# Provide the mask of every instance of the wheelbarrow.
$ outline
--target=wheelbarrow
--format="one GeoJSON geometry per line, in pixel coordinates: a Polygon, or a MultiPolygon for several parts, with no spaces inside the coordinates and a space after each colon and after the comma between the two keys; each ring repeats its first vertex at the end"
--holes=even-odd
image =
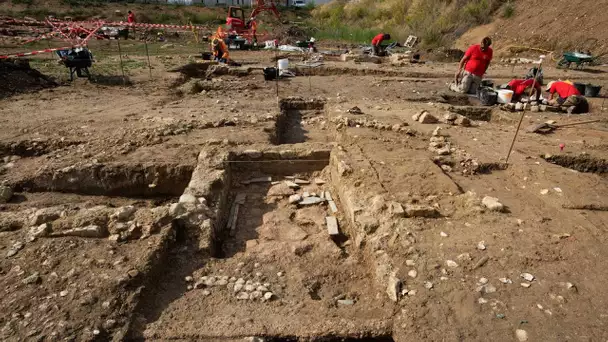
{"type": "Polygon", "coordinates": [[[569,68],[573,63],[576,64],[576,67],[579,68],[583,67],[585,65],[591,65],[595,63],[596,57],[587,54],[576,52],[567,52],[563,54],[562,59],[558,62],[557,67],[560,68],[569,68]]]}
{"type": "Polygon", "coordinates": [[[75,73],[79,77],[83,77],[90,78],[90,74],[88,68],[92,66],[93,59],[93,55],[88,49],[84,48],[76,48],[74,49],[60,50],[56,51],[56,52],[60,59],[60,63],[69,68],[70,80],[73,81],[75,73]]]}

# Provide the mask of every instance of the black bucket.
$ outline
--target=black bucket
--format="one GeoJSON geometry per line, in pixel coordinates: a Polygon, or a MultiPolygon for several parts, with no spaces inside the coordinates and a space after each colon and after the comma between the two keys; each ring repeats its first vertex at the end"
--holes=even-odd
{"type": "Polygon", "coordinates": [[[277,69],[273,67],[268,67],[270,68],[264,68],[263,70],[264,78],[266,81],[275,80],[278,76],[278,69],[277,69]]]}
{"type": "Polygon", "coordinates": [[[587,97],[598,97],[601,89],[603,87],[599,86],[596,86],[591,84],[587,84],[585,88],[585,90],[584,95],[587,97]]]}
{"type": "Polygon", "coordinates": [[[496,104],[498,96],[497,92],[493,89],[488,87],[480,87],[477,92],[477,96],[479,99],[482,105],[487,106],[492,106],[496,104]]]}
{"type": "Polygon", "coordinates": [[[586,90],[586,85],[581,83],[574,83],[575,88],[581,93],[579,94],[585,94],[586,90]]]}
{"type": "Polygon", "coordinates": [[[203,52],[202,55],[202,59],[205,60],[211,60],[213,56],[214,55],[210,52],[203,52]]]}

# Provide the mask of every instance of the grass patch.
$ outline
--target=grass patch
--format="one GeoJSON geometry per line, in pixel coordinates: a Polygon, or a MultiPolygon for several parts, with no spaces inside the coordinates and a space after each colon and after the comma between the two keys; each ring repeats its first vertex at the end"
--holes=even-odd
{"type": "Polygon", "coordinates": [[[508,19],[514,16],[515,12],[515,8],[512,2],[508,1],[503,7],[502,10],[502,14],[501,14],[503,18],[508,19]]]}
{"type": "Polygon", "coordinates": [[[369,29],[356,27],[345,25],[337,25],[333,27],[325,27],[318,29],[313,30],[312,35],[315,39],[328,40],[335,40],[352,42],[361,43],[369,43],[372,39],[377,33],[376,31],[369,29]]]}
{"type": "Polygon", "coordinates": [[[13,0],[11,1],[13,4],[17,4],[28,5],[28,6],[33,4],[34,0],[13,0]]]}
{"type": "Polygon", "coordinates": [[[370,41],[370,33],[386,32],[399,41],[404,41],[409,34],[421,37],[422,47],[437,47],[451,41],[471,27],[489,22],[494,14],[504,5],[505,0],[361,0],[354,2],[343,0],[336,0],[313,10],[312,14],[315,20],[319,38],[340,40],[345,39],[352,41],[370,41]]]}

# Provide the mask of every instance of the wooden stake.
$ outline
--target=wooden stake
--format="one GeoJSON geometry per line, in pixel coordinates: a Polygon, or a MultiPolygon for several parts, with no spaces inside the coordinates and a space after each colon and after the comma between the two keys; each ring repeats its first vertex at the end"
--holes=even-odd
{"type": "MultiPolygon", "coordinates": [[[[524,117],[525,115],[525,111],[527,106],[524,106],[524,110],[523,110],[515,133],[512,141],[507,155],[506,158],[505,164],[508,164],[509,159],[517,137],[524,117]]],[[[542,64],[543,60],[541,58],[541,61],[537,70],[534,76],[534,80],[533,86],[530,90],[528,94],[529,96],[529,101],[530,103],[530,98],[532,95],[532,91],[533,91],[536,80],[538,74],[542,68],[542,64]]]]}
{"type": "Polygon", "coordinates": [[[148,49],[147,38],[147,34],[144,40],[145,48],[145,49],[147,57],[148,64],[149,70],[149,74],[151,80],[152,78],[152,72],[150,58],[148,49]]]}
{"type": "Polygon", "coordinates": [[[119,61],[122,74],[123,82],[123,84],[126,84],[126,79],[123,66],[122,55],[120,43],[120,39],[117,39],[118,44],[119,56],[119,61]]]}

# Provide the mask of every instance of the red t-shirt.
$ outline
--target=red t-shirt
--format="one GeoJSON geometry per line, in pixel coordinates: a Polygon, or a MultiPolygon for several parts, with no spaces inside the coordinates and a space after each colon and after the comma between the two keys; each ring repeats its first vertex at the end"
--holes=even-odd
{"type": "Polygon", "coordinates": [[[372,45],[379,45],[384,39],[384,33],[380,33],[374,37],[372,41],[372,45]]]}
{"type": "Polygon", "coordinates": [[[521,95],[525,93],[526,88],[533,86],[537,89],[540,90],[541,88],[540,84],[532,79],[522,80],[524,79],[514,79],[508,83],[509,87],[513,91],[515,95],[521,95]]]}
{"type": "Polygon", "coordinates": [[[557,92],[559,96],[559,97],[564,99],[570,96],[577,95],[581,95],[577,88],[573,85],[569,83],[565,82],[557,82],[553,83],[549,90],[549,93],[553,94],[557,92]]]}
{"type": "Polygon", "coordinates": [[[135,15],[132,13],[128,15],[128,23],[134,23],[135,21],[135,15]]]}
{"type": "Polygon", "coordinates": [[[465,57],[470,57],[465,66],[465,70],[476,76],[483,76],[493,56],[493,50],[489,47],[484,51],[482,51],[480,45],[478,44],[469,47],[465,53],[465,57]]]}

